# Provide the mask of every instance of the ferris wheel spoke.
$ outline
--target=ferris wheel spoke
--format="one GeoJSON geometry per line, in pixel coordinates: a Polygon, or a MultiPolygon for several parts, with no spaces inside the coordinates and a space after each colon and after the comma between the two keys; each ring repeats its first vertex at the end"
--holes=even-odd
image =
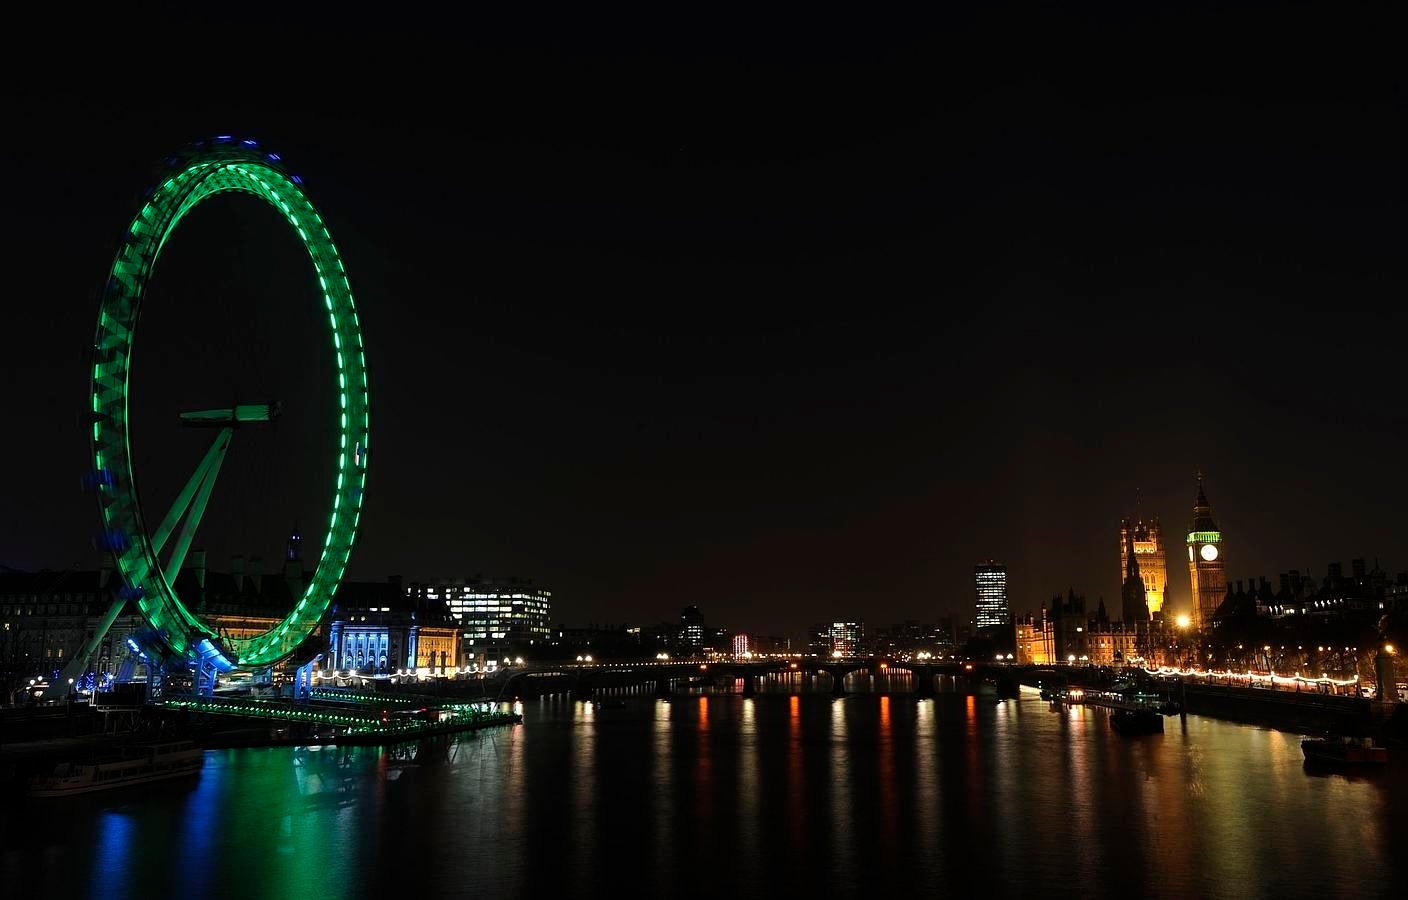
{"type": "MultiPolygon", "coordinates": [[[[199,490],[208,499],[209,489],[205,487],[208,480],[213,485],[214,472],[218,472],[232,435],[232,429],[226,426],[216,437],[211,446],[191,477],[181,491],[151,538],[153,553],[160,554],[172,532],[190,507],[199,490]]],[[[202,513],[205,504],[203,499],[199,505],[202,513]]]]}
{"type": "Polygon", "coordinates": [[[202,467],[205,471],[197,473],[201,481],[172,552],[163,571],[168,584],[174,584],[204,512],[232,435],[232,429],[224,428],[217,437],[202,467]]]}

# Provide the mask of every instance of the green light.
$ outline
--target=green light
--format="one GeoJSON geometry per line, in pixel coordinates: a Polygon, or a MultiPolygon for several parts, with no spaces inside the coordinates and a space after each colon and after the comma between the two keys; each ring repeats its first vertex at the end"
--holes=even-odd
{"type": "MultiPolygon", "coordinates": [[[[365,382],[365,357],[341,357],[343,339],[363,345],[355,305],[346,276],[328,277],[327,272],[343,272],[340,255],[321,219],[298,185],[249,147],[222,145],[195,153],[177,173],[168,175],[129,226],[130,238],[116,256],[101,307],[95,348],[106,355],[93,365],[93,411],[100,419],[93,423],[94,459],[113,473],[114,489],[102,491],[102,516],[109,529],[133,536],[133,546],[114,558],[126,584],[142,590],[139,608],[153,629],[165,633],[172,650],[189,655],[200,637],[216,633],[185,606],[165,579],[145,528],[136,491],[128,435],[128,360],[142,298],[160,251],[182,219],[201,202],[221,192],[243,192],[259,197],[281,212],[301,239],[318,276],[338,355],[340,428],[336,438],[344,469],[348,422],[367,417],[366,394],[346,395],[347,380],[365,382]]],[[[293,649],[316,628],[329,605],[356,536],[357,522],[339,530],[336,510],[345,502],[360,503],[351,480],[339,473],[323,552],[301,601],[273,629],[239,643],[252,649],[238,660],[250,666],[271,664],[293,649]]]]}
{"type": "Polygon", "coordinates": [[[1221,539],[1219,531],[1209,531],[1207,532],[1192,532],[1187,535],[1187,543],[1191,544],[1196,543],[1219,543],[1221,539]]]}

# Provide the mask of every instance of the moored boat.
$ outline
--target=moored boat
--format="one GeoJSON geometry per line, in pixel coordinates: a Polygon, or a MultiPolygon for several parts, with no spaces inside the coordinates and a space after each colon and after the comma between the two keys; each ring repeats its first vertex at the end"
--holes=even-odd
{"type": "Polygon", "coordinates": [[[1155,708],[1133,709],[1129,708],[1113,708],[1110,715],[1110,723],[1112,728],[1121,734],[1129,735],[1134,734],[1163,733],[1163,715],[1155,708]]]}
{"type": "Polygon", "coordinates": [[[172,741],[131,747],[122,758],[89,764],[61,763],[48,775],[35,777],[30,780],[28,794],[35,797],[66,796],[197,774],[204,765],[204,751],[190,741],[172,741]]]}
{"type": "Polygon", "coordinates": [[[1386,747],[1375,746],[1370,738],[1341,738],[1339,739],[1308,739],[1301,742],[1302,750],[1307,763],[1315,762],[1339,765],[1378,765],[1388,763],[1388,751],[1386,747]]]}

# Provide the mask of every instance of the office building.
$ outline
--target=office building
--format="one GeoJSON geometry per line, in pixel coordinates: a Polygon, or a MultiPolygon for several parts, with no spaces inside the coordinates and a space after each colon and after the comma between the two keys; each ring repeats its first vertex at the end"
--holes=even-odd
{"type": "Polygon", "coordinates": [[[996,626],[1007,627],[1011,625],[1007,593],[1007,572],[1005,566],[993,560],[988,560],[975,565],[976,611],[975,621],[979,629],[996,626]]]}

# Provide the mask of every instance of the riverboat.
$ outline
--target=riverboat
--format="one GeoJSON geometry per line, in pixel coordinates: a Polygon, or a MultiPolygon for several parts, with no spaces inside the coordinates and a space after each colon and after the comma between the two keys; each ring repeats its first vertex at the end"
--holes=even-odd
{"type": "Polygon", "coordinates": [[[1049,670],[1038,670],[1033,673],[1035,684],[1039,691],[1041,699],[1045,701],[1060,701],[1067,685],[1067,680],[1064,674],[1049,670]]]}
{"type": "Polygon", "coordinates": [[[1342,738],[1341,739],[1319,740],[1313,739],[1303,740],[1301,744],[1306,763],[1316,762],[1337,765],[1379,765],[1386,764],[1388,760],[1388,748],[1374,745],[1371,739],[1365,738],[1360,739],[1342,738]]]}
{"type": "Polygon", "coordinates": [[[1124,735],[1159,733],[1164,732],[1163,715],[1157,708],[1112,708],[1110,715],[1110,725],[1117,732],[1124,735]]]}
{"type": "Polygon", "coordinates": [[[204,765],[204,751],[190,741],[172,741],[163,743],[140,745],[129,749],[123,758],[90,764],[61,763],[48,775],[30,779],[28,794],[35,797],[59,797],[110,789],[197,774],[204,765]]]}

